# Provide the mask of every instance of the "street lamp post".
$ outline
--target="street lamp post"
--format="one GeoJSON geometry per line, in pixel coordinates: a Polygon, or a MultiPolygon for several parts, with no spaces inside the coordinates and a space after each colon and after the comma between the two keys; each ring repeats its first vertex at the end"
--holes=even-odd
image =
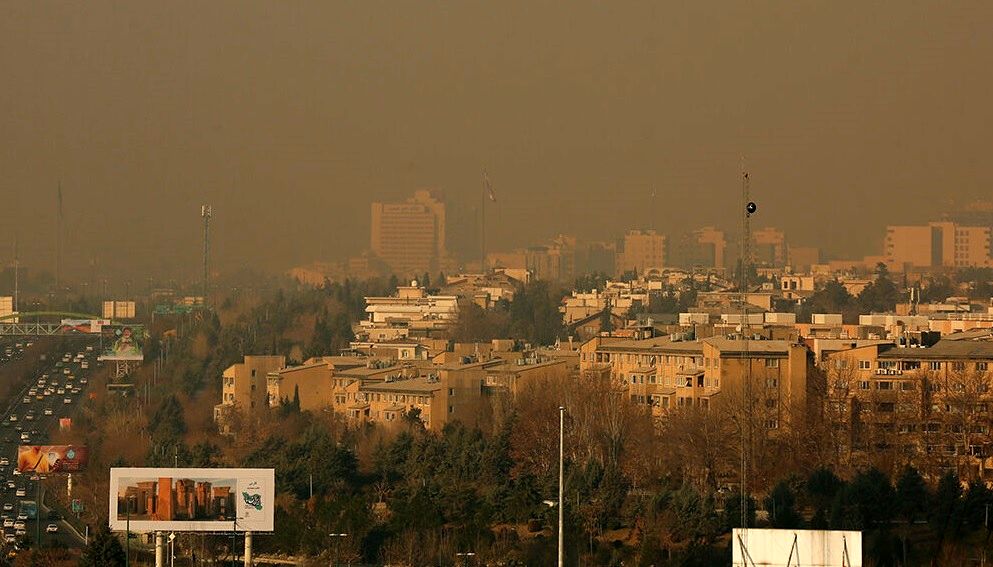
{"type": "Polygon", "coordinates": [[[559,446],[559,461],[558,504],[559,508],[558,527],[558,567],[564,567],[564,536],[563,532],[564,520],[563,492],[564,466],[564,414],[565,410],[564,406],[559,406],[560,425],[559,446]]]}
{"type": "Polygon", "coordinates": [[[333,567],[337,564],[339,556],[339,543],[342,538],[348,537],[349,533],[329,533],[328,536],[334,539],[335,543],[334,550],[334,554],[331,561],[330,566],[333,567]]]}

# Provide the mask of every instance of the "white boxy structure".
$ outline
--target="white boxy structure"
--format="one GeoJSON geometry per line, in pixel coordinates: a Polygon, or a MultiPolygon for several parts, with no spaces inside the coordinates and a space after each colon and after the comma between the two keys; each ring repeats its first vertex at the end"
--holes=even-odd
{"type": "Polygon", "coordinates": [[[858,531],[819,530],[766,529],[745,529],[735,528],[733,532],[733,567],[862,567],[862,534],[858,531]]]}

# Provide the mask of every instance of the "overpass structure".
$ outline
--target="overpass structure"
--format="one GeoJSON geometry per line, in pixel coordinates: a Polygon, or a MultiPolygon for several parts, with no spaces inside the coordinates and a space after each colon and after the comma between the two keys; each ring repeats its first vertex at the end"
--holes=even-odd
{"type": "Polygon", "coordinates": [[[95,315],[67,312],[42,311],[38,312],[26,312],[13,314],[0,317],[0,336],[76,336],[83,337],[88,335],[71,326],[62,324],[61,319],[92,320],[97,320],[102,318],[95,315]],[[54,322],[42,322],[43,318],[49,319],[54,318],[59,320],[54,322]],[[25,319],[33,319],[33,321],[25,321],[25,319]]]}

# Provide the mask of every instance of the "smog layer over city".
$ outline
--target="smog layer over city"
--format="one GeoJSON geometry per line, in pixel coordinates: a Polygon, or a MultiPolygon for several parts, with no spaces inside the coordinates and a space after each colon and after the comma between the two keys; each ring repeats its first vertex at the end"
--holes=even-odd
{"type": "Polygon", "coordinates": [[[0,548],[0,566],[337,566],[883,566],[984,565],[993,548],[993,160],[988,158],[993,117],[993,4],[985,2],[418,2],[101,1],[5,3],[0,18],[0,548]]]}

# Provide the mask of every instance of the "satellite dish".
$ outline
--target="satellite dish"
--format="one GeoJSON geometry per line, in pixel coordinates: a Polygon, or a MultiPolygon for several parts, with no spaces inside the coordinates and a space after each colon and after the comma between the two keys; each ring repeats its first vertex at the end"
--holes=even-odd
{"type": "Polygon", "coordinates": [[[757,209],[757,205],[753,202],[749,202],[746,206],[746,212],[750,215],[755,213],[757,209]]]}

